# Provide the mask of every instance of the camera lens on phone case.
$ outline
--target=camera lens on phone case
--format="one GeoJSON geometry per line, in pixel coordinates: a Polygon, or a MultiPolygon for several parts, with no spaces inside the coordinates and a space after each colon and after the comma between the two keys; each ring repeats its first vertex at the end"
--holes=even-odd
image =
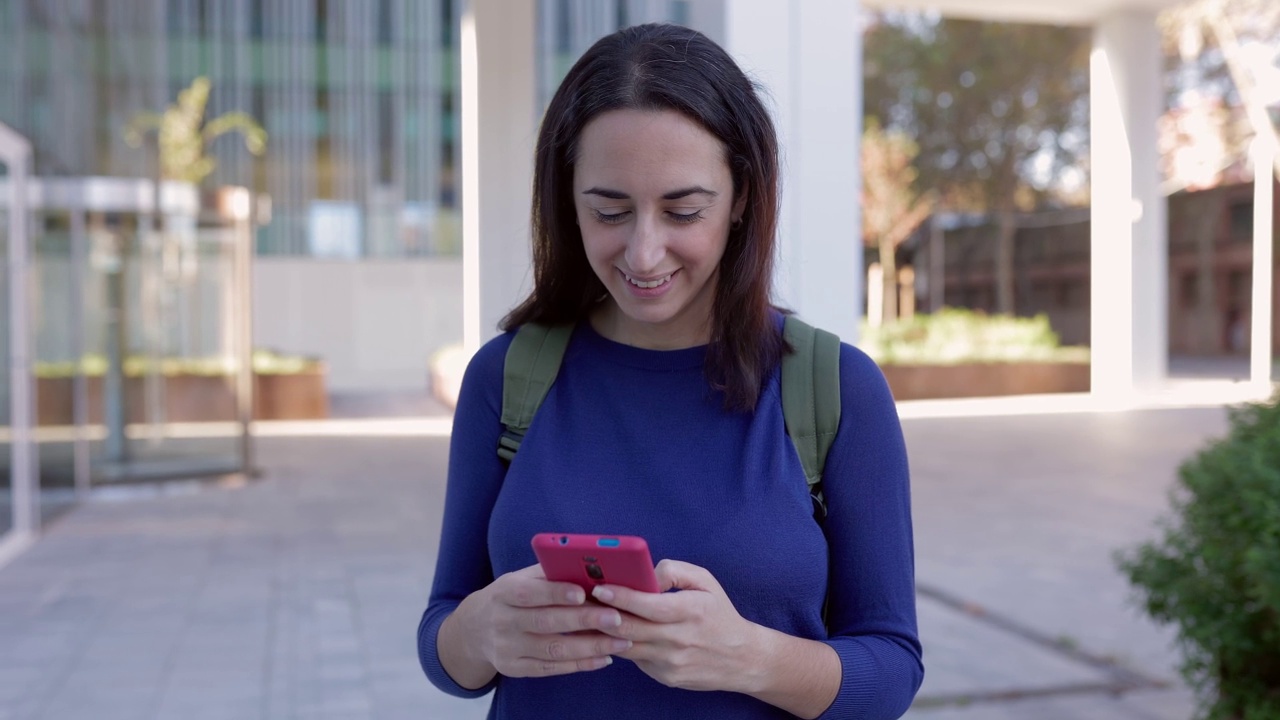
{"type": "Polygon", "coordinates": [[[563,546],[563,545],[567,545],[569,539],[565,536],[561,536],[559,539],[560,544],[563,546]]]}
{"type": "Polygon", "coordinates": [[[586,569],[589,577],[595,580],[604,580],[604,575],[600,567],[596,564],[592,563],[587,565],[586,569]]]}

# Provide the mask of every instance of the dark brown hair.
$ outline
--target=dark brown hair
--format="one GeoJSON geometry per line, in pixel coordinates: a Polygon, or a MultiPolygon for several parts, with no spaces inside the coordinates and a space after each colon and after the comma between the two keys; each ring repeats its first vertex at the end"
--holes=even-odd
{"type": "Polygon", "coordinates": [[[625,29],[597,41],[571,68],[549,104],[538,135],[533,182],[532,225],[535,288],[530,296],[501,322],[506,331],[529,322],[558,324],[582,321],[607,290],[589,265],[578,226],[572,194],[574,166],[579,140],[586,124],[604,112],[623,109],[676,111],[698,123],[723,143],[736,197],[748,193],[743,219],[733,227],[719,265],[706,370],[711,387],[724,392],[726,408],[754,410],[765,377],[778,364],[784,345],[772,316],[771,289],[778,207],[779,177],[778,149],[775,128],[752,83],[724,50],[696,30],[669,24],[648,24],[625,29]]]}

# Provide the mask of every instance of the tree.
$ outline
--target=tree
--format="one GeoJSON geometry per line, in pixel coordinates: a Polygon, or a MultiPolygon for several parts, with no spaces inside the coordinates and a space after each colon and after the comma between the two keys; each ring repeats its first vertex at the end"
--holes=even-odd
{"type": "Polygon", "coordinates": [[[162,113],[143,112],[135,116],[126,127],[124,133],[126,142],[133,147],[141,147],[146,130],[157,130],[160,161],[160,176],[165,179],[182,181],[199,184],[216,168],[216,159],[206,153],[212,142],[221,135],[234,131],[242,133],[247,150],[256,156],[265,152],[267,133],[248,113],[238,111],[228,112],[206,123],[205,114],[211,87],[208,79],[202,76],[194,79],[188,88],[180,92],[176,103],[171,105],[162,113]]]}
{"type": "Polygon", "coordinates": [[[1013,244],[1017,211],[1031,209],[1053,195],[1065,168],[1083,166],[1088,150],[1088,56],[1092,39],[1087,29],[939,19],[917,14],[886,14],[868,32],[865,45],[865,99],[867,111],[889,131],[901,131],[919,143],[917,188],[938,190],[941,205],[951,210],[985,212],[997,216],[999,231],[993,269],[996,278],[997,312],[1014,313],[1013,244]]]}
{"type": "MultiPolygon", "coordinates": [[[[1244,108],[1253,132],[1276,147],[1280,142],[1280,136],[1266,102],[1276,102],[1280,97],[1265,98],[1259,75],[1265,65],[1274,65],[1277,38],[1280,34],[1280,4],[1272,0],[1194,0],[1162,13],[1160,22],[1166,53],[1181,58],[1184,81],[1172,83],[1176,90],[1186,90],[1186,84],[1194,83],[1202,94],[1212,95],[1215,83],[1219,94],[1228,96],[1232,90],[1244,108]],[[1230,85],[1211,82],[1225,73],[1230,85]]],[[[1271,66],[1272,83],[1280,84],[1280,71],[1271,66]]],[[[1275,158],[1275,172],[1280,176],[1280,155],[1275,158]]],[[[1280,92],[1280,88],[1272,88],[1272,92],[1280,92]]]]}
{"type": "Polygon", "coordinates": [[[908,137],[899,131],[885,132],[875,118],[866,121],[862,144],[863,202],[863,237],[878,247],[883,286],[882,318],[873,318],[873,322],[894,319],[898,314],[897,302],[898,296],[896,250],[932,212],[936,198],[932,192],[920,193],[914,185],[919,172],[912,164],[918,153],[918,146],[908,137]]]}
{"type": "MultiPolygon", "coordinates": [[[[1277,131],[1267,105],[1280,97],[1265,97],[1260,73],[1270,70],[1272,83],[1280,84],[1280,69],[1265,67],[1276,52],[1276,40],[1280,35],[1280,4],[1270,0],[1194,0],[1166,11],[1160,17],[1163,45],[1170,67],[1170,112],[1165,121],[1170,125],[1190,125],[1194,128],[1183,147],[1166,147],[1168,172],[1167,191],[1210,186],[1222,181],[1222,172],[1232,166],[1241,167],[1252,138],[1261,138],[1276,147],[1277,131]],[[1205,166],[1199,177],[1185,177],[1176,161],[1180,152],[1197,159],[1205,166]],[[1239,123],[1232,107],[1244,106],[1247,122],[1239,123]]],[[[1206,352],[1218,349],[1224,320],[1218,307],[1214,260],[1214,247],[1222,204],[1218,193],[1210,190],[1188,201],[1202,207],[1188,207],[1185,228],[1192,238],[1197,252],[1196,311],[1196,350],[1206,352]]],[[[1280,155],[1275,155],[1273,170],[1280,175],[1280,155]]]]}

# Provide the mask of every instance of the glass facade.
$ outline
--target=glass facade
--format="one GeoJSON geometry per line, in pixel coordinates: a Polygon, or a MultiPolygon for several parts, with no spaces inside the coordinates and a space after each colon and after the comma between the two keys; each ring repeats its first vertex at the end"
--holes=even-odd
{"type": "MultiPolygon", "coordinates": [[[[253,254],[345,259],[460,255],[457,181],[457,21],[466,0],[0,0],[0,523],[0,539],[31,529],[90,490],[138,480],[243,476],[252,471],[249,419],[259,381],[247,332],[253,254]],[[154,132],[138,147],[126,142],[126,128],[141,116],[163,112],[200,76],[212,84],[204,120],[246,112],[267,132],[266,154],[256,158],[235,133],[209,139],[204,151],[216,164],[203,186],[165,184],[159,203],[160,157],[154,132]],[[268,201],[270,222],[262,225],[220,204],[227,193],[268,201]]],[[[544,104],[573,60],[603,34],[632,23],[687,20],[688,3],[677,0],[527,0],[538,2],[538,97],[544,104]]]]}
{"type": "MultiPolygon", "coordinates": [[[[0,539],[4,538],[14,526],[16,507],[14,500],[14,479],[11,470],[12,429],[11,416],[10,357],[9,322],[0,322],[0,539]]],[[[9,298],[10,285],[8,267],[10,232],[10,213],[6,203],[0,202],[0,318],[8,318],[10,309],[9,298]]],[[[9,162],[0,154],[0,182],[9,179],[9,162]]]]}
{"type": "MultiPolygon", "coordinates": [[[[124,129],[139,113],[160,111],[198,76],[208,77],[212,86],[206,118],[232,111],[249,112],[268,132],[267,153],[257,159],[233,133],[214,140],[208,150],[217,163],[208,184],[250,187],[272,197],[272,222],[258,231],[257,253],[342,258],[459,255],[461,227],[457,212],[457,54],[454,39],[461,0],[80,0],[76,2],[0,0],[0,120],[30,139],[35,149],[34,176],[150,177],[155,171],[155,147],[139,149],[125,143],[124,129]]],[[[539,93],[544,103],[572,61],[597,38],[624,25],[654,21],[687,21],[688,3],[681,0],[538,0],[539,93]]]]}
{"type": "MultiPolygon", "coordinates": [[[[201,194],[193,186],[166,183],[160,200],[164,213],[158,225],[153,212],[156,188],[148,181],[122,178],[67,178],[30,181],[32,261],[26,274],[33,302],[27,315],[33,350],[30,372],[34,394],[31,428],[36,444],[40,509],[45,518],[92,487],[142,480],[242,476],[250,472],[248,426],[254,380],[247,331],[252,232],[247,210],[228,213],[227,207],[251,207],[248,191],[234,187],[201,194]],[[240,198],[238,205],[226,203],[228,197],[240,198]]],[[[8,454],[0,460],[6,479],[12,468],[8,454]]],[[[0,197],[0,209],[12,213],[12,201],[0,197]]],[[[8,196],[9,184],[0,178],[0,196],[8,196]]]]}
{"type": "Polygon", "coordinates": [[[154,150],[129,147],[123,128],[140,113],[160,111],[198,76],[208,77],[212,86],[206,118],[230,111],[249,112],[268,132],[267,154],[256,159],[233,133],[213,141],[209,152],[218,162],[208,184],[252,187],[273,199],[273,222],[258,233],[258,253],[343,257],[416,256],[458,253],[458,225],[454,218],[454,101],[453,3],[449,0],[87,0],[66,4],[34,0],[0,1],[0,119],[30,139],[35,147],[35,176],[149,176],[154,173],[154,150]]]}
{"type": "Polygon", "coordinates": [[[0,122],[0,549],[12,538],[28,535],[39,527],[40,505],[35,467],[35,446],[32,428],[32,397],[35,382],[31,376],[30,309],[31,300],[27,278],[30,267],[30,232],[27,226],[28,213],[14,210],[26,206],[31,152],[30,143],[0,122]]]}

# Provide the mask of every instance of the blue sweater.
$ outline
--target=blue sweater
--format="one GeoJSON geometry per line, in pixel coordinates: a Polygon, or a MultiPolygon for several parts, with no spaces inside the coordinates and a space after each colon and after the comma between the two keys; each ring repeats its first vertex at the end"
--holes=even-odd
{"type": "Polygon", "coordinates": [[[440,665],[435,639],[442,622],[466,596],[504,574],[536,563],[529,541],[538,531],[638,535],[647,539],[655,562],[667,557],[703,566],[714,575],[744,618],[795,636],[824,641],[837,651],[842,665],[842,688],[823,718],[890,719],[905,713],[924,677],[915,616],[913,554],[906,450],[892,398],[879,369],[865,354],[847,344],[841,347],[842,414],[839,432],[827,460],[823,482],[830,515],[817,524],[799,458],[785,430],[777,369],[771,375],[754,414],[725,412],[722,395],[710,389],[703,372],[705,347],[661,352],[611,342],[582,322],[574,333],[558,376],[509,469],[498,459],[503,362],[513,334],[496,337],[478,352],[466,371],[454,420],[441,544],[432,592],[418,631],[419,657],[426,674],[437,687],[456,696],[477,697],[497,688],[489,718],[777,718],[791,715],[749,696],[726,692],[696,692],[665,687],[622,659],[602,670],[544,679],[498,678],[489,686],[472,692],[456,684],[440,665]],[[830,584],[829,635],[820,615],[830,584]]]}

